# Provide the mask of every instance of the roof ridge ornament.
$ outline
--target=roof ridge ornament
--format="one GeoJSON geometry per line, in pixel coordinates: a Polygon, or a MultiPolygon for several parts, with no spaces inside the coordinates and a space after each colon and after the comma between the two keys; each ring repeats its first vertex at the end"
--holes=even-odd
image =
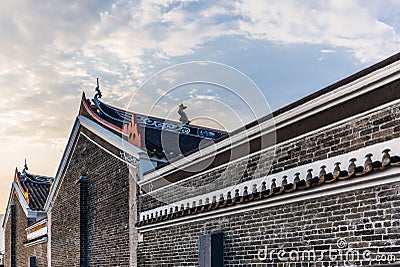
{"type": "Polygon", "coordinates": [[[102,94],[100,90],[99,82],[99,78],[97,78],[97,85],[95,89],[96,93],[94,97],[94,99],[97,99],[102,98],[102,94]]]}
{"type": "Polygon", "coordinates": [[[25,172],[29,170],[29,168],[28,167],[26,157],[25,160],[24,167],[22,173],[25,174],[27,173],[25,172]]]}
{"type": "Polygon", "coordinates": [[[190,122],[185,111],[184,111],[187,107],[188,106],[184,106],[182,102],[178,107],[179,108],[178,111],[179,116],[180,114],[180,119],[179,119],[182,124],[187,125],[190,123],[190,122]]]}
{"type": "Polygon", "coordinates": [[[96,92],[92,100],[94,104],[97,108],[99,113],[101,112],[100,103],[99,99],[102,98],[102,94],[100,90],[99,82],[99,78],[97,78],[97,85],[95,89],[95,93],[96,92]]]}

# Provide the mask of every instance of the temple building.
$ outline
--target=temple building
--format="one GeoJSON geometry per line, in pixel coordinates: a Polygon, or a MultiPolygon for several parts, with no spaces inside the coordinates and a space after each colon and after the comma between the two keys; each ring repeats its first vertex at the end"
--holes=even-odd
{"type": "Polygon", "coordinates": [[[400,260],[400,53],[391,57],[276,111],[272,114],[232,132],[192,125],[184,112],[184,104],[180,106],[181,121],[173,121],[131,112],[109,105],[101,100],[99,87],[91,101],[83,94],[79,111],[58,169],[53,178],[30,174],[25,166],[22,172],[16,171],[3,224],[6,242],[5,266],[281,266],[345,266],[349,264],[369,266],[397,266],[400,260]]]}

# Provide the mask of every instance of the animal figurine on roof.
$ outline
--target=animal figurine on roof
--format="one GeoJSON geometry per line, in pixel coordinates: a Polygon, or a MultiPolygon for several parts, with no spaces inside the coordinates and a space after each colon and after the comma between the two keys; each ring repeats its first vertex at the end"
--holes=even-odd
{"type": "Polygon", "coordinates": [[[186,124],[185,125],[190,123],[190,122],[184,110],[185,108],[186,110],[187,106],[184,106],[182,102],[179,106],[178,113],[180,115],[180,119],[179,119],[182,124],[186,124]]]}

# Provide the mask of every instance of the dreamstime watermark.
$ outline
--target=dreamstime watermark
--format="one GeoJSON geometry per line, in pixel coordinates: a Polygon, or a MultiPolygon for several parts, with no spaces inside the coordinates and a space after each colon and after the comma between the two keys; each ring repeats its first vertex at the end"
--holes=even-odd
{"type": "Polygon", "coordinates": [[[345,239],[341,238],[336,243],[336,248],[330,246],[329,249],[316,250],[312,249],[311,250],[289,249],[274,249],[267,246],[258,250],[257,256],[257,260],[263,262],[278,262],[287,263],[310,262],[335,262],[343,266],[356,266],[362,262],[371,262],[392,263],[396,261],[396,256],[392,254],[374,254],[370,249],[355,249],[348,247],[348,244],[345,239]]]}

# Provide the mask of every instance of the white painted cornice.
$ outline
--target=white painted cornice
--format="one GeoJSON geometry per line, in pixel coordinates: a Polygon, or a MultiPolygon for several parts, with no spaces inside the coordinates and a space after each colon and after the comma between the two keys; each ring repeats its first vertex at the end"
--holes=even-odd
{"type": "Polygon", "coordinates": [[[244,204],[236,205],[224,208],[182,217],[161,222],[155,224],[151,224],[138,227],[139,233],[144,233],[150,231],[155,231],[171,227],[175,227],[179,225],[210,220],[217,218],[259,210],[271,209],[275,207],[303,201],[310,200],[322,197],[332,196],[336,196],[343,193],[361,189],[364,189],[391,183],[400,182],[400,168],[396,167],[388,170],[383,173],[374,173],[357,180],[357,178],[351,179],[314,188],[310,190],[300,191],[275,196],[264,200],[254,201],[244,204]]]}
{"type": "MultiPolygon", "coordinates": [[[[305,179],[307,174],[307,170],[312,169],[313,178],[318,175],[322,165],[326,165],[326,172],[328,173],[332,171],[336,162],[340,162],[342,170],[347,170],[349,160],[355,157],[357,166],[363,166],[367,154],[372,154],[372,161],[382,160],[382,151],[386,149],[392,149],[391,155],[399,155],[400,151],[400,138],[396,138],[391,140],[366,147],[351,152],[326,159],[317,161],[277,173],[269,175],[231,186],[199,195],[185,198],[185,199],[157,208],[142,212],[138,215],[141,222],[145,216],[157,213],[163,215],[166,208],[169,215],[171,208],[179,207],[190,205],[194,202],[197,204],[201,199],[204,204],[207,197],[211,202],[214,196],[218,199],[221,194],[227,200],[227,194],[229,190],[233,195],[237,188],[241,194],[244,190],[244,187],[247,187],[250,193],[255,183],[259,192],[261,191],[262,183],[266,181],[266,188],[271,188],[272,179],[275,178],[277,186],[281,186],[282,177],[287,176],[287,183],[294,183],[295,173],[300,173],[300,178],[305,179]]],[[[382,179],[381,184],[392,182],[393,180],[400,181],[400,168],[395,167],[383,172],[378,172],[367,175],[361,177],[333,183],[307,190],[300,190],[292,193],[284,194],[268,198],[268,202],[277,200],[280,204],[287,203],[282,200],[292,202],[292,198],[296,199],[295,195],[304,200],[304,195],[308,198],[314,198],[323,196],[327,189],[332,190],[336,193],[346,192],[355,188],[364,188],[379,184],[379,177],[388,176],[397,174],[385,182],[382,179]]],[[[169,189],[162,188],[146,194],[157,197],[157,191],[169,189]]],[[[241,206],[235,206],[237,210],[241,206]]],[[[179,186],[179,182],[175,185],[179,186]]]]}
{"type": "Polygon", "coordinates": [[[396,62],[374,71],[345,85],[341,86],[318,97],[312,99],[296,107],[263,122],[251,128],[238,133],[218,143],[214,146],[207,147],[186,157],[155,171],[149,173],[144,176],[144,182],[150,182],[156,179],[160,176],[166,176],[180,169],[186,168],[210,157],[217,151],[222,152],[233,148],[266,134],[274,131],[283,127],[294,123],[300,120],[347,101],[361,95],[374,90],[393,81],[400,79],[400,61],[396,62]]]}

